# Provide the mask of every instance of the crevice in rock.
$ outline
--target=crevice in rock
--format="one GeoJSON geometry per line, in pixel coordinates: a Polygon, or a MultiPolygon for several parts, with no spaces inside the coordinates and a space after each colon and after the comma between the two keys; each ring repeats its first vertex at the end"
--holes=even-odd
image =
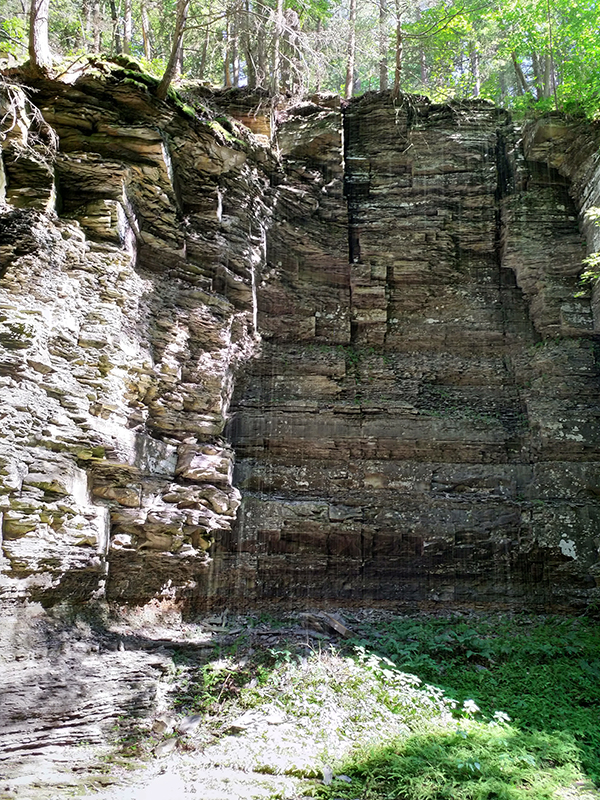
{"type": "Polygon", "coordinates": [[[370,167],[367,159],[360,151],[360,121],[356,115],[348,114],[348,105],[344,105],[341,110],[342,118],[343,142],[344,195],[348,211],[348,259],[350,265],[361,263],[360,234],[360,208],[362,203],[369,198],[370,184],[370,167]]]}

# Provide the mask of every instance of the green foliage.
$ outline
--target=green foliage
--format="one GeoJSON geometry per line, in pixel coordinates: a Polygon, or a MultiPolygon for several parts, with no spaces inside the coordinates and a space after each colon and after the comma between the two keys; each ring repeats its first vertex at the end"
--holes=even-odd
{"type": "MultiPolygon", "coordinates": [[[[298,795],[326,800],[527,800],[542,800],[571,795],[573,784],[589,777],[600,779],[600,733],[596,722],[600,700],[600,628],[586,617],[575,619],[470,615],[447,617],[393,617],[377,622],[352,624],[361,639],[312,649],[296,635],[291,643],[275,621],[249,620],[237,640],[208,652],[184,645],[173,656],[169,695],[176,714],[202,713],[197,732],[179,740],[179,748],[216,748],[212,756],[256,773],[293,775],[303,779],[298,795]],[[266,646],[252,629],[255,622],[268,637],[266,646]],[[334,771],[330,784],[317,779],[334,771]]],[[[134,719],[120,721],[116,731],[119,757],[141,757],[158,742],[155,735],[134,719]]]]}
{"type": "Polygon", "coordinates": [[[228,705],[239,697],[242,688],[262,671],[262,665],[257,665],[253,668],[232,658],[216,658],[204,664],[199,664],[193,661],[189,662],[184,657],[174,659],[177,665],[174,682],[173,705],[179,711],[190,713],[202,712],[214,715],[222,712],[228,705]]]}
{"type": "Polygon", "coordinates": [[[0,42],[3,50],[20,58],[27,50],[27,28],[24,17],[16,17],[5,18],[0,20],[0,42]]]}
{"type": "MultiPolygon", "coordinates": [[[[597,23],[600,16],[600,0],[505,0],[483,5],[477,0],[435,0],[425,4],[410,0],[400,3],[357,1],[355,93],[379,88],[382,58],[387,64],[389,84],[393,83],[397,30],[401,30],[400,90],[425,93],[435,100],[481,97],[523,113],[557,109],[594,119],[600,112],[600,40],[597,23]]],[[[274,79],[275,44],[278,40],[282,64],[278,87],[298,94],[317,89],[341,92],[344,87],[349,29],[349,0],[284,0],[283,31],[277,23],[277,0],[268,0],[261,4],[234,4],[225,0],[192,0],[181,62],[183,77],[213,84],[270,86],[274,79]]],[[[123,49],[124,24],[122,3],[114,5],[116,20],[107,0],[100,1],[98,14],[80,0],[52,0],[50,11],[50,43],[55,54],[69,58],[96,48],[114,54],[123,49]]],[[[150,74],[162,75],[170,53],[177,0],[146,0],[133,4],[133,30],[129,50],[150,74]]],[[[0,41],[4,50],[26,59],[27,8],[17,0],[6,0],[4,14],[0,19],[0,41]]]]}
{"type": "Polygon", "coordinates": [[[534,797],[538,800],[552,800],[558,788],[573,782],[580,777],[577,749],[569,737],[520,732],[507,724],[487,723],[465,720],[453,729],[444,728],[397,739],[393,743],[358,753],[341,768],[353,779],[352,783],[337,781],[328,789],[319,793],[321,797],[354,798],[358,795],[366,800],[392,799],[413,800],[524,800],[534,797]]]}
{"type": "MultiPolygon", "coordinates": [[[[488,717],[499,709],[509,714],[520,731],[566,735],[576,742],[584,769],[595,780],[600,782],[600,731],[597,722],[600,705],[600,628],[589,620],[500,618],[459,620],[427,620],[403,619],[380,625],[375,647],[403,669],[416,672],[424,680],[435,682],[459,703],[472,698],[488,717]]],[[[360,645],[368,646],[366,638],[360,645]]]]}
{"type": "MultiPolygon", "coordinates": [[[[589,256],[582,261],[586,268],[580,277],[580,284],[582,289],[576,293],[575,297],[585,296],[589,290],[600,278],[600,250],[589,255],[589,256]]],[[[600,226],[600,207],[591,207],[586,213],[586,218],[596,226],[600,226]]]]}

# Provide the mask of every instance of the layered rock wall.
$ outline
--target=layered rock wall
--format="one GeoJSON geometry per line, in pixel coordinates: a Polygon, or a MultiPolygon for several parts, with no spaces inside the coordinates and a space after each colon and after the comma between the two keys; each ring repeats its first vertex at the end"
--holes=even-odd
{"type": "Polygon", "coordinates": [[[594,594],[600,524],[598,365],[591,299],[574,297],[584,249],[578,216],[598,195],[593,131],[575,126],[518,131],[506,113],[483,103],[435,105],[422,98],[367,95],[342,108],[337,97],[319,97],[279,112],[274,151],[267,146],[273,114],[269,99],[226,93],[215,101],[255,129],[257,136],[221,114],[156,102],[143,75],[96,63],[73,82],[38,82],[34,105],[17,86],[8,90],[2,152],[4,205],[0,225],[0,374],[3,422],[0,449],[3,598],[54,602],[98,599],[137,604],[158,596],[205,605],[407,602],[569,604],[586,602],[594,594]]]}
{"type": "Polygon", "coordinates": [[[2,216],[1,347],[0,372],[3,418],[0,460],[2,519],[2,593],[7,599],[31,598],[49,602],[109,597],[135,603],[206,588],[210,547],[216,531],[230,527],[239,504],[239,492],[232,485],[233,452],[222,436],[236,369],[254,353],[257,342],[254,288],[256,270],[263,260],[268,179],[257,163],[273,158],[249,136],[238,140],[207,115],[203,120],[154,101],[142,85],[99,66],[72,84],[44,82],[36,87],[36,107],[19,88],[10,88],[5,105],[17,120],[6,132],[3,153],[7,205],[2,216]]]}
{"type": "Polygon", "coordinates": [[[244,505],[226,549],[245,553],[246,592],[253,597],[367,603],[376,601],[556,604],[582,601],[594,587],[598,560],[599,494],[598,363],[589,298],[575,298],[583,250],[570,181],[521,143],[508,114],[483,103],[433,105],[422,98],[406,98],[400,105],[382,95],[359,98],[341,112],[302,108],[290,113],[278,132],[290,188],[268,236],[268,271],[259,298],[259,328],[264,338],[261,358],[249,364],[249,378],[236,403],[232,435],[244,505]],[[348,239],[330,203],[343,178],[348,209],[348,239]],[[345,172],[335,171],[333,153],[344,150],[345,172]],[[307,144],[316,128],[321,146],[313,151],[307,144]]]}

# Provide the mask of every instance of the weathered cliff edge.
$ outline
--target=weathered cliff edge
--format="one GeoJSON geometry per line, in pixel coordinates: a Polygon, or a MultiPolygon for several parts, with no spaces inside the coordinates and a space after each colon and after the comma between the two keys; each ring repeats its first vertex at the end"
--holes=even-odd
{"type": "Polygon", "coordinates": [[[6,201],[0,220],[0,332],[2,572],[0,585],[4,604],[96,601],[139,605],[155,597],[180,600],[192,608],[265,604],[435,602],[552,606],[585,604],[596,595],[600,533],[598,305],[574,296],[581,267],[584,227],[592,248],[595,231],[577,220],[600,199],[596,130],[555,118],[518,130],[505,112],[480,102],[434,105],[423,98],[365,94],[341,110],[339,99],[320,97],[278,113],[274,151],[268,146],[269,100],[228,92],[210,101],[253,126],[258,136],[222,117],[155,101],[139,75],[99,65],[69,83],[40,81],[27,101],[19,88],[8,89],[0,182],[6,201]]]}

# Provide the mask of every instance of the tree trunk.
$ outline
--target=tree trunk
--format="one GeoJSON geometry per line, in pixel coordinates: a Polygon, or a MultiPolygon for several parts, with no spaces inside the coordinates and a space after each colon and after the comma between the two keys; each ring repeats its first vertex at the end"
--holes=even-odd
{"type": "Polygon", "coordinates": [[[112,25],[113,30],[112,31],[114,42],[115,52],[118,54],[122,52],[121,43],[121,39],[118,27],[119,21],[115,0],[110,0],[110,4],[112,25]]]}
{"type": "Polygon", "coordinates": [[[474,82],[474,95],[477,99],[480,95],[481,89],[480,64],[479,59],[479,54],[475,48],[475,44],[470,44],[470,58],[471,70],[474,82]]]}
{"type": "Polygon", "coordinates": [[[284,16],[284,24],[280,40],[280,59],[281,63],[280,72],[280,80],[282,89],[294,91],[293,70],[293,33],[295,14],[292,10],[287,9],[284,16]]]}
{"type": "MultiPolygon", "coordinates": [[[[427,82],[427,71],[426,56],[425,51],[422,45],[422,39],[420,39],[419,54],[420,76],[421,84],[424,86],[427,82]]],[[[416,12],[417,21],[421,21],[421,10],[417,5],[416,12]]]]}
{"type": "Polygon", "coordinates": [[[545,55],[544,74],[543,97],[548,98],[552,96],[554,84],[555,84],[552,67],[552,59],[549,53],[545,55]]]}
{"type": "Polygon", "coordinates": [[[224,88],[232,88],[231,64],[232,60],[231,43],[231,23],[228,17],[226,26],[225,35],[226,39],[225,44],[224,63],[223,61],[224,73],[224,88]]]}
{"type": "MultiPolygon", "coordinates": [[[[206,63],[210,39],[210,27],[207,25],[203,42],[200,61],[198,70],[198,74],[199,80],[203,80],[206,67],[206,63]]],[[[210,6],[209,8],[209,15],[210,13],[210,6]]]]}
{"type": "Polygon", "coordinates": [[[398,99],[400,95],[401,75],[403,59],[403,41],[402,18],[402,10],[400,4],[400,0],[396,0],[396,25],[395,48],[395,64],[394,79],[393,98],[398,99]]]}
{"type": "MultiPolygon", "coordinates": [[[[315,90],[318,94],[321,90],[321,69],[317,63],[315,70],[315,90]]],[[[316,29],[317,40],[316,49],[318,50],[320,45],[321,23],[321,19],[317,18],[316,29]]]]}
{"type": "Polygon", "coordinates": [[[99,0],[94,0],[92,15],[93,46],[93,51],[98,54],[101,50],[101,17],[100,4],[99,0]]]}
{"type": "Polygon", "coordinates": [[[140,7],[140,12],[142,31],[144,51],[145,58],[150,61],[152,57],[150,38],[150,27],[148,17],[146,4],[144,0],[141,0],[140,7]]]}
{"type": "Polygon", "coordinates": [[[302,93],[303,81],[302,67],[298,57],[299,48],[300,20],[296,11],[292,9],[288,9],[286,13],[286,22],[285,33],[283,39],[285,43],[287,68],[287,82],[286,84],[293,93],[302,93]]]}
{"type": "MultiPolygon", "coordinates": [[[[83,16],[79,16],[81,32],[82,39],[81,46],[86,52],[89,48],[89,33],[91,26],[90,21],[92,14],[88,0],[84,0],[82,6],[83,16]]],[[[93,4],[93,0],[91,0],[92,6],[93,4]]]]}
{"type": "Polygon", "coordinates": [[[264,7],[260,4],[253,3],[254,12],[249,18],[249,24],[251,24],[253,47],[252,58],[255,75],[255,85],[258,87],[269,87],[268,72],[268,65],[266,51],[266,43],[268,39],[267,33],[268,29],[268,19],[265,15],[264,7]]]}
{"type": "Polygon", "coordinates": [[[132,0],[124,0],[124,20],[123,43],[123,52],[126,54],[130,54],[131,49],[132,31],[132,0]]]}
{"type": "Polygon", "coordinates": [[[388,47],[387,18],[387,0],[379,0],[379,87],[380,91],[386,91],[388,88],[388,65],[387,61],[388,47]]]}
{"type": "Polygon", "coordinates": [[[537,52],[532,52],[532,64],[535,81],[536,100],[539,100],[545,96],[545,91],[544,74],[543,74],[539,58],[537,52]]]}
{"type": "Polygon", "coordinates": [[[555,105],[555,110],[558,110],[557,83],[555,68],[553,37],[552,21],[550,0],[547,0],[547,9],[548,37],[549,54],[546,63],[546,71],[548,91],[551,90],[554,97],[555,105]]]}
{"type": "Polygon", "coordinates": [[[284,0],[277,0],[277,7],[275,25],[273,64],[272,85],[272,89],[275,94],[279,92],[280,87],[281,67],[281,39],[283,31],[283,22],[284,0]]]}
{"type": "Polygon", "coordinates": [[[173,76],[173,80],[177,80],[180,79],[183,73],[184,54],[183,41],[183,36],[182,38],[179,47],[175,64],[175,71],[173,76]]]}
{"type": "Polygon", "coordinates": [[[499,76],[500,96],[503,102],[508,93],[504,74],[500,71],[499,76]]]}
{"type": "Polygon", "coordinates": [[[49,0],[31,0],[29,36],[29,54],[31,66],[38,70],[42,70],[51,67],[52,63],[52,59],[48,39],[48,24],[49,0]]]}
{"type": "Polygon", "coordinates": [[[230,46],[231,58],[232,79],[233,87],[239,87],[239,63],[238,38],[238,34],[236,20],[232,10],[232,17],[230,30],[231,36],[230,46]]]}
{"type": "Polygon", "coordinates": [[[244,9],[244,13],[242,19],[242,26],[240,38],[241,40],[241,46],[244,52],[246,66],[247,84],[249,88],[255,88],[257,84],[256,75],[256,70],[252,51],[251,32],[251,24],[249,0],[245,0],[244,9]]]}
{"type": "Polygon", "coordinates": [[[178,0],[176,21],[171,52],[168,64],[157,90],[157,97],[162,100],[166,98],[170,84],[175,74],[179,58],[183,40],[189,8],[191,0],[178,0]]]}
{"type": "Polygon", "coordinates": [[[356,0],[350,0],[349,33],[348,37],[347,54],[346,82],[345,89],[345,98],[349,99],[353,96],[354,84],[355,56],[356,42],[356,0]]]}
{"type": "Polygon", "coordinates": [[[517,90],[520,95],[524,95],[529,94],[529,88],[525,77],[520,64],[517,59],[515,52],[511,52],[511,56],[515,73],[517,80],[517,90]]]}

